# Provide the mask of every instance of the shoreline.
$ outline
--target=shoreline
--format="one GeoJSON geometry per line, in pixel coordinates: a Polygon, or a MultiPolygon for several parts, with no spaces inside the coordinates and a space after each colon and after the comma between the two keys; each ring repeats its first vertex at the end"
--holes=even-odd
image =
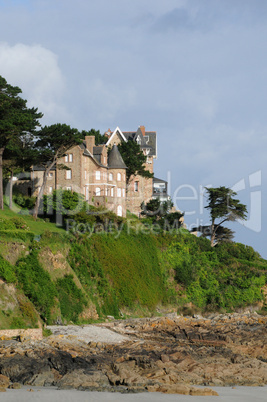
{"type": "Polygon", "coordinates": [[[61,390],[79,390],[103,392],[133,392],[136,396],[140,392],[174,394],[196,396],[216,396],[215,387],[229,387],[246,386],[261,387],[267,384],[267,317],[260,316],[255,313],[245,313],[241,314],[226,314],[208,318],[196,317],[171,316],[114,321],[96,325],[76,326],[56,326],[50,327],[54,334],[41,340],[0,340],[0,388],[7,388],[18,383],[33,387],[47,387],[54,386],[61,390]]]}
{"type": "Polygon", "coordinates": [[[266,402],[266,397],[267,387],[246,387],[242,386],[232,387],[213,387],[214,390],[218,392],[219,396],[210,397],[183,395],[155,393],[145,393],[127,394],[103,392],[70,390],[62,390],[54,389],[54,387],[32,387],[24,386],[18,390],[6,389],[8,390],[0,395],[1,402],[29,402],[33,401],[44,402],[62,402],[63,399],[66,402],[88,402],[89,399],[92,402],[130,402],[134,401],[147,402],[177,402],[178,399],[181,402],[198,402],[212,400],[219,402],[266,402]],[[31,389],[34,391],[29,391],[31,389]]]}

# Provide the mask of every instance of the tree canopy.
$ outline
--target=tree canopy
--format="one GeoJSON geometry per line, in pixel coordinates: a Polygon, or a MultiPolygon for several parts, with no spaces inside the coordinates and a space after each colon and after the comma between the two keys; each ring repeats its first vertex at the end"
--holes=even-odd
{"type": "Polygon", "coordinates": [[[206,188],[208,195],[208,205],[204,208],[206,208],[210,211],[211,223],[210,230],[211,246],[217,245],[216,236],[218,241],[222,238],[228,235],[232,236],[233,232],[231,233],[227,232],[226,228],[222,229],[222,224],[227,221],[245,220],[247,212],[247,207],[238,200],[234,198],[237,194],[229,188],[223,186],[216,188],[206,188]],[[217,219],[220,222],[216,222],[217,219]]]}
{"type": "Polygon", "coordinates": [[[126,174],[126,180],[127,188],[133,176],[139,175],[146,178],[152,178],[154,173],[149,172],[145,167],[146,157],[141,149],[139,144],[134,141],[129,140],[128,142],[121,142],[118,146],[119,151],[123,159],[123,160],[127,167],[126,174]]]}
{"type": "Polygon", "coordinates": [[[107,141],[107,137],[103,134],[101,134],[99,130],[96,130],[92,128],[92,129],[88,131],[84,130],[83,129],[81,133],[83,137],[88,136],[95,136],[95,145],[105,144],[107,141]]]}
{"type": "Polygon", "coordinates": [[[39,112],[37,108],[27,108],[27,101],[21,98],[20,95],[22,91],[19,87],[10,85],[1,75],[0,77],[0,208],[3,209],[3,170],[2,172],[3,164],[3,156],[6,149],[19,138],[26,133],[33,133],[38,125],[40,126],[39,120],[43,115],[39,112]]]}
{"type": "Polygon", "coordinates": [[[184,213],[177,211],[171,212],[174,203],[170,200],[172,199],[162,202],[157,198],[149,200],[145,205],[144,201],[141,205],[141,215],[149,219],[152,224],[157,224],[165,230],[167,231],[180,228],[183,224],[183,219],[184,213]]]}

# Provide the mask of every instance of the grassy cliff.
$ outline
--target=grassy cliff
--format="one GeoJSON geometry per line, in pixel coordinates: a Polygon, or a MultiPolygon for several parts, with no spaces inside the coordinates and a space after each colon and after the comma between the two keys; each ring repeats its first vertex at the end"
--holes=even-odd
{"type": "Polygon", "coordinates": [[[40,220],[36,222],[30,217],[20,217],[4,211],[0,217],[0,328],[7,328],[37,326],[39,320],[48,323],[86,322],[110,315],[117,317],[127,314],[152,314],[156,308],[169,309],[183,313],[194,311],[230,311],[250,305],[256,305],[263,302],[263,291],[266,284],[267,264],[251,247],[236,243],[227,243],[211,248],[208,239],[194,237],[185,230],[174,233],[145,234],[145,230],[133,230],[130,235],[125,228],[119,233],[95,233],[90,236],[70,234],[50,223],[40,220]]]}

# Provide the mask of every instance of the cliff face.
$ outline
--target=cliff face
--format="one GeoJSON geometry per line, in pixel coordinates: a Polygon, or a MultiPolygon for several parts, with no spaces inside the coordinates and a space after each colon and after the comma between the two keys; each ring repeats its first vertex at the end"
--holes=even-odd
{"type": "Polygon", "coordinates": [[[119,236],[105,233],[95,234],[90,237],[79,237],[45,232],[37,242],[29,238],[22,240],[1,237],[0,244],[0,329],[31,327],[38,327],[41,321],[48,324],[60,324],[86,322],[110,315],[119,318],[129,315],[151,315],[155,310],[163,312],[177,311],[184,314],[221,310],[233,311],[248,305],[265,310],[264,293],[266,281],[267,263],[250,247],[234,243],[211,249],[207,240],[197,238],[183,231],[178,235],[161,234],[156,236],[139,233],[128,234],[122,231],[119,236]]]}

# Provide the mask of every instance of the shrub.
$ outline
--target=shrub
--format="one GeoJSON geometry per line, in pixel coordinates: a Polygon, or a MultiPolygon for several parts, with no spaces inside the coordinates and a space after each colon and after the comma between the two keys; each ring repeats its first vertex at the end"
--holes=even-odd
{"type": "Polygon", "coordinates": [[[9,283],[17,281],[16,280],[16,276],[14,272],[14,267],[0,255],[0,277],[9,283]]]}
{"type": "Polygon", "coordinates": [[[59,278],[56,283],[62,316],[69,321],[73,321],[74,323],[78,323],[79,314],[81,314],[85,306],[87,306],[87,301],[83,293],[76,285],[73,280],[73,275],[65,275],[64,278],[59,278]]]}
{"type": "Polygon", "coordinates": [[[55,297],[57,294],[56,288],[49,275],[41,266],[38,260],[38,255],[37,250],[32,250],[31,254],[24,258],[18,261],[16,265],[16,272],[19,283],[25,294],[29,298],[36,308],[42,318],[49,323],[51,316],[51,310],[55,303],[55,297]]]}

